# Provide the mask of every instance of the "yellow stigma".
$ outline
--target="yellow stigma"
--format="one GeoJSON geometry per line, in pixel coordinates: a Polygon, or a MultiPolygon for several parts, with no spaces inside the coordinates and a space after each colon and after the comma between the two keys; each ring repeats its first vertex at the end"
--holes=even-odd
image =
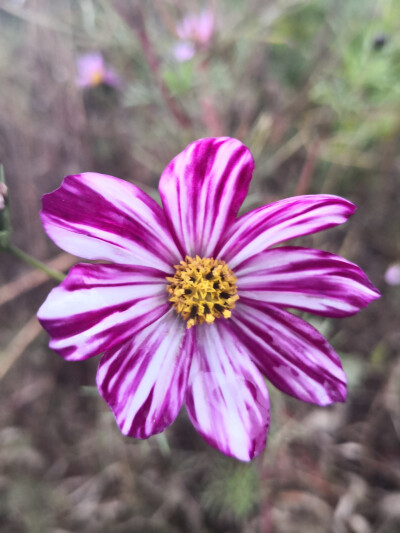
{"type": "Polygon", "coordinates": [[[197,256],[193,258],[186,256],[185,261],[181,261],[179,265],[175,265],[176,272],[174,276],[166,278],[168,282],[167,290],[171,295],[169,301],[173,303],[175,309],[187,322],[188,329],[196,324],[206,323],[210,324],[214,322],[215,318],[229,318],[238,298],[236,284],[236,279],[232,271],[224,261],[211,258],[201,258],[197,256]]]}

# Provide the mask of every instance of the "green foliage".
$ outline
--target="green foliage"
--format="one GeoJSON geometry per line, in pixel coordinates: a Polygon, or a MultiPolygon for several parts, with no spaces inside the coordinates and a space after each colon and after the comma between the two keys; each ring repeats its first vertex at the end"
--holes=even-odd
{"type": "Polygon", "coordinates": [[[179,63],[175,63],[174,65],[164,69],[164,79],[169,89],[172,94],[177,95],[187,92],[192,86],[194,82],[194,74],[193,65],[192,61],[186,61],[179,63]]]}
{"type": "Polygon", "coordinates": [[[238,521],[242,520],[248,516],[253,510],[259,498],[259,492],[257,468],[255,463],[249,464],[245,464],[232,461],[229,458],[219,457],[216,462],[211,478],[201,498],[201,502],[204,508],[211,514],[220,518],[229,517],[233,517],[238,521]]]}
{"type": "Polygon", "coordinates": [[[319,73],[311,93],[314,102],[321,105],[329,106],[337,119],[337,137],[343,144],[351,143],[361,148],[367,148],[374,141],[389,137],[398,127],[399,121],[392,109],[400,106],[400,86],[398,81],[400,74],[400,40],[398,36],[397,25],[399,10],[399,3],[385,1],[377,5],[372,1],[364,2],[362,11],[353,1],[329,20],[332,33],[331,45],[332,59],[324,70],[319,73]]]}

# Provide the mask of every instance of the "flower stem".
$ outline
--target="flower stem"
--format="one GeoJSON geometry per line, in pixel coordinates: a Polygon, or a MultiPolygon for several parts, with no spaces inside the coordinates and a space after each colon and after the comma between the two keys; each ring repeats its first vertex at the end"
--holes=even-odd
{"type": "Polygon", "coordinates": [[[40,261],[35,258],[14,245],[11,244],[4,250],[9,252],[15,256],[29,265],[46,273],[49,277],[61,282],[65,279],[65,275],[61,272],[49,267],[44,263],[40,261]]]}
{"type": "Polygon", "coordinates": [[[130,9],[123,0],[113,0],[113,5],[116,11],[137,36],[145,59],[164,100],[170,112],[180,127],[187,129],[191,127],[191,122],[190,118],[187,114],[176,102],[173,96],[170,92],[164,80],[160,71],[160,64],[156,53],[153,48],[152,43],[148,35],[144,17],[140,6],[130,9]]]}

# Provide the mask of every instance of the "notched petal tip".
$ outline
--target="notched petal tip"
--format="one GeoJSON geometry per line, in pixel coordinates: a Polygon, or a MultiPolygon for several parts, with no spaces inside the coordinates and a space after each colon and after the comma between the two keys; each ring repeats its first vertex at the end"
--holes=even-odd
{"type": "Polygon", "coordinates": [[[207,443],[221,452],[242,461],[249,461],[259,454],[265,446],[269,423],[270,413],[268,392],[261,374],[250,359],[250,355],[238,340],[233,331],[226,323],[217,320],[212,326],[204,325],[196,327],[196,344],[186,396],[186,406],[189,417],[198,433],[205,439],[207,443]]]}
{"type": "Polygon", "coordinates": [[[76,256],[94,260],[104,260],[120,264],[137,264],[157,268],[168,273],[181,256],[166,226],[166,220],[162,209],[153,199],[130,182],[107,175],[89,172],[66,177],[59,188],[43,196],[42,203],[41,219],[47,234],[59,247],[76,256]]]}
{"type": "Polygon", "coordinates": [[[379,297],[379,293],[365,274],[357,265],[339,256],[319,250],[292,246],[284,246],[264,251],[246,260],[235,271],[238,281],[239,296],[257,301],[261,300],[272,305],[277,305],[281,307],[294,308],[324,316],[340,318],[353,315],[368,305],[372,301],[379,297]]]}
{"type": "Polygon", "coordinates": [[[50,335],[50,347],[66,360],[83,360],[96,355],[122,342],[143,329],[166,313],[170,307],[166,299],[165,282],[160,271],[146,267],[133,267],[125,265],[99,264],[79,264],[72,268],[61,284],[52,290],[38,312],[38,318],[42,326],[50,335]]]}
{"type": "Polygon", "coordinates": [[[260,302],[250,302],[243,299],[239,302],[234,318],[235,332],[252,355],[254,361],[270,382],[280,390],[302,401],[322,406],[345,401],[346,395],[346,377],[340,359],[329,344],[315,328],[300,318],[276,307],[260,302]]]}
{"type": "Polygon", "coordinates": [[[97,374],[97,385],[100,393],[113,412],[119,428],[124,435],[135,438],[144,439],[161,432],[174,421],[182,405],[191,361],[191,334],[187,335],[183,322],[171,309],[166,315],[121,345],[105,352],[100,362],[97,374]]]}
{"type": "Polygon", "coordinates": [[[248,149],[239,140],[227,137],[200,139],[190,144],[168,164],[161,176],[159,184],[159,191],[169,226],[173,235],[186,254],[193,257],[197,254],[203,257],[212,257],[221,237],[233,222],[247,193],[254,167],[253,157],[248,149]]]}

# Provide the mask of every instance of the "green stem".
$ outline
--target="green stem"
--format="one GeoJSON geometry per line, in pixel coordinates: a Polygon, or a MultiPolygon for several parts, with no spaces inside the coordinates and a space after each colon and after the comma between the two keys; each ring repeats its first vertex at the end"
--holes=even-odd
{"type": "Polygon", "coordinates": [[[33,257],[19,248],[11,244],[4,250],[12,253],[16,257],[20,259],[34,268],[39,269],[45,273],[50,277],[60,282],[61,282],[65,279],[65,275],[61,272],[47,266],[47,265],[33,257]]]}

